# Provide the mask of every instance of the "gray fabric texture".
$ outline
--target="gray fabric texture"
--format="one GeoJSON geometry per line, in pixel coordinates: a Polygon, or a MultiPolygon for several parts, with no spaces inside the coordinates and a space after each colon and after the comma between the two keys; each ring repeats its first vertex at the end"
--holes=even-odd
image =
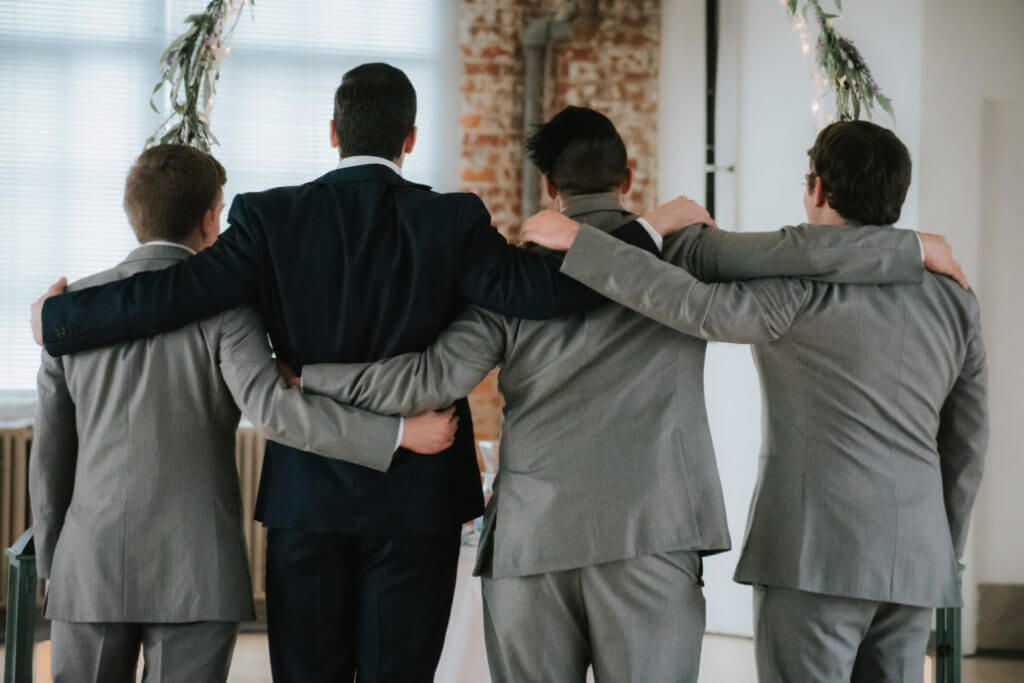
{"type": "MultiPolygon", "coordinates": [[[[566,258],[562,270],[618,302],[684,333],[714,340],[752,343],[763,391],[762,445],[746,537],[736,573],[737,581],[856,598],[929,607],[960,605],[959,564],[982,471],[987,439],[986,370],[977,299],[950,279],[929,273],[919,285],[856,286],[783,278],[706,285],[685,271],[686,255],[669,246],[663,261],[621,244],[595,229],[583,229],[566,258]]],[[[856,236],[863,228],[851,226],[839,229],[856,236]]]]}
{"type": "Polygon", "coordinates": [[[588,666],[593,666],[595,683],[646,681],[696,683],[705,624],[705,601],[702,589],[700,553],[676,551],[576,569],[524,577],[483,578],[484,620],[489,666],[493,683],[584,683],[588,666]]]}
{"type": "MultiPolygon", "coordinates": [[[[551,321],[512,320],[471,306],[425,352],[406,354],[376,364],[308,365],[303,370],[304,389],[383,413],[409,414],[443,406],[469,393],[495,365],[502,365],[497,384],[505,400],[496,491],[486,510],[477,573],[496,577],[525,576],[676,550],[720,552],[731,546],[707,418],[703,389],[705,340],[679,334],[610,302],[593,310],[551,321]]],[[[801,273],[846,280],[919,281],[923,273],[916,236],[911,233],[871,227],[857,233],[803,225],[767,233],[736,234],[695,225],[668,239],[664,248],[708,279],[801,273]]],[[[564,212],[604,235],[633,217],[620,207],[617,196],[604,194],[571,198],[564,212]]]]}
{"type": "MultiPolygon", "coordinates": [[[[398,421],[286,388],[278,377],[262,322],[252,308],[237,308],[164,335],[55,359],[43,352],[29,478],[39,574],[51,580],[46,615],[53,619],[84,622],[151,622],[240,621],[254,618],[235,456],[235,436],[241,407],[265,436],[304,449],[386,470],[394,450],[398,421]]],[[[118,279],[138,271],[164,268],[188,256],[188,252],[171,246],[138,247],[120,266],[75,284],[73,289],[118,279]]]]}

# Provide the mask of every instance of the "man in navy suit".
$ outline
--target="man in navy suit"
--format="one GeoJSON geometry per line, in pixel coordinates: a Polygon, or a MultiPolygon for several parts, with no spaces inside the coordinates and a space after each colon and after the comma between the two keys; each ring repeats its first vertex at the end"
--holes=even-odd
{"type": "MultiPolygon", "coordinates": [[[[336,93],[330,140],[340,151],[340,167],[309,183],[236,196],[229,213],[229,226],[214,246],[174,267],[47,299],[41,311],[41,335],[50,354],[61,355],[167,331],[250,299],[257,299],[279,358],[298,369],[309,363],[370,361],[424,349],[469,302],[512,317],[549,318],[591,307],[604,299],[558,273],[559,261],[513,248],[492,228],[488,212],[477,196],[463,193],[439,194],[401,177],[402,159],[416,144],[416,92],[403,72],[386,64],[365,64],[346,73],[336,93]]],[[[268,529],[267,599],[271,661],[275,680],[431,681],[440,655],[454,589],[462,523],[481,514],[483,505],[468,405],[464,398],[455,404],[460,421],[453,446],[435,457],[418,455],[401,448],[377,469],[328,459],[277,443],[268,443],[255,515],[268,529]]],[[[654,252],[657,248],[648,228],[634,221],[614,233],[620,238],[654,252]]]]}

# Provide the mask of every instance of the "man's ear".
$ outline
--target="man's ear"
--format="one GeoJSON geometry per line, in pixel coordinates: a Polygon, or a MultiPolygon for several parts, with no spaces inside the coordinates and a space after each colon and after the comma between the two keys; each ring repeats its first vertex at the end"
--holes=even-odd
{"type": "Polygon", "coordinates": [[[823,182],[820,176],[815,175],[813,184],[808,187],[808,192],[811,196],[811,204],[815,207],[825,207],[828,203],[827,193],[825,192],[823,182]]]}
{"type": "Polygon", "coordinates": [[[329,122],[329,129],[330,141],[331,147],[336,149],[339,148],[339,140],[336,128],[335,122],[332,118],[329,122]]]}
{"type": "Polygon", "coordinates": [[[549,198],[553,200],[557,200],[559,193],[558,187],[557,187],[546,174],[542,176],[546,192],[549,198]]]}
{"type": "Polygon", "coordinates": [[[620,186],[619,191],[622,196],[628,194],[631,188],[633,180],[633,169],[627,166],[625,178],[620,186]]]}
{"type": "Polygon", "coordinates": [[[418,129],[415,125],[407,136],[406,136],[403,148],[403,154],[407,155],[412,152],[416,142],[418,129]]]}
{"type": "Polygon", "coordinates": [[[219,233],[219,218],[216,212],[212,206],[204,212],[200,228],[202,240],[206,244],[212,244],[219,233]]]}

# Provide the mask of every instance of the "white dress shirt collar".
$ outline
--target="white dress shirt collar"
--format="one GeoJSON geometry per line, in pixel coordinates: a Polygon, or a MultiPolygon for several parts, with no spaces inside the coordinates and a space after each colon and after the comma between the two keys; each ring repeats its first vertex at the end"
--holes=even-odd
{"type": "Polygon", "coordinates": [[[340,159],[338,166],[339,169],[372,164],[384,165],[392,170],[401,177],[402,175],[401,168],[393,161],[382,157],[371,155],[354,155],[340,159]]]}

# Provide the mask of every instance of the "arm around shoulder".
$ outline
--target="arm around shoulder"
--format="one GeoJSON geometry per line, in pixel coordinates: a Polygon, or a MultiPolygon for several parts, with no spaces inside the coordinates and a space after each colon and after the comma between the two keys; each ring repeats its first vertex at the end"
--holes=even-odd
{"type": "Polygon", "coordinates": [[[697,244],[694,250],[697,254],[712,249],[714,253],[703,259],[708,265],[706,271],[711,281],[729,281],[782,276],[800,277],[828,282],[855,284],[876,284],[921,283],[924,271],[920,244],[916,232],[889,227],[867,226],[821,226],[802,224],[765,232],[749,232],[717,231],[716,238],[697,244]]]}
{"type": "Polygon", "coordinates": [[[44,345],[51,355],[61,355],[151,336],[172,330],[243,302],[257,293],[265,264],[266,248],[260,231],[246,209],[241,195],[233,203],[229,218],[231,225],[213,245],[195,256],[163,270],[146,271],[115,282],[79,290],[47,299],[42,308],[42,329],[44,345]]]}
{"type": "Polygon", "coordinates": [[[507,341],[506,320],[502,317],[475,307],[469,307],[424,351],[403,354],[374,363],[330,364],[307,365],[303,368],[302,381],[304,391],[325,395],[347,403],[385,414],[413,415],[428,410],[438,410],[465,396],[504,358],[507,341]]]}
{"type": "MultiPolygon", "coordinates": [[[[495,313],[527,319],[546,319],[590,309],[601,303],[602,297],[559,273],[559,262],[556,257],[528,251],[512,246],[492,227],[490,216],[480,199],[474,195],[462,195],[457,226],[457,265],[460,269],[461,289],[467,300],[495,313]]],[[[619,238],[647,249],[656,250],[654,243],[640,224],[634,221],[614,232],[619,238]]]]}
{"type": "MultiPolygon", "coordinates": [[[[578,235],[563,264],[563,272],[594,288],[612,300],[678,331],[705,339],[746,343],[771,341],[786,333],[809,295],[809,284],[799,279],[772,279],[746,283],[704,283],[682,268],[624,244],[593,228],[585,227],[578,235]]],[[[666,244],[666,256],[670,258],[684,244],[676,241],[666,244]]]]}
{"type": "Polygon", "coordinates": [[[223,377],[241,410],[266,437],[296,448],[384,472],[390,467],[398,439],[400,419],[372,413],[342,404],[322,396],[306,396],[302,392],[287,388],[279,376],[267,342],[267,332],[256,310],[247,305],[227,312],[223,315],[219,365],[223,377]]]}

